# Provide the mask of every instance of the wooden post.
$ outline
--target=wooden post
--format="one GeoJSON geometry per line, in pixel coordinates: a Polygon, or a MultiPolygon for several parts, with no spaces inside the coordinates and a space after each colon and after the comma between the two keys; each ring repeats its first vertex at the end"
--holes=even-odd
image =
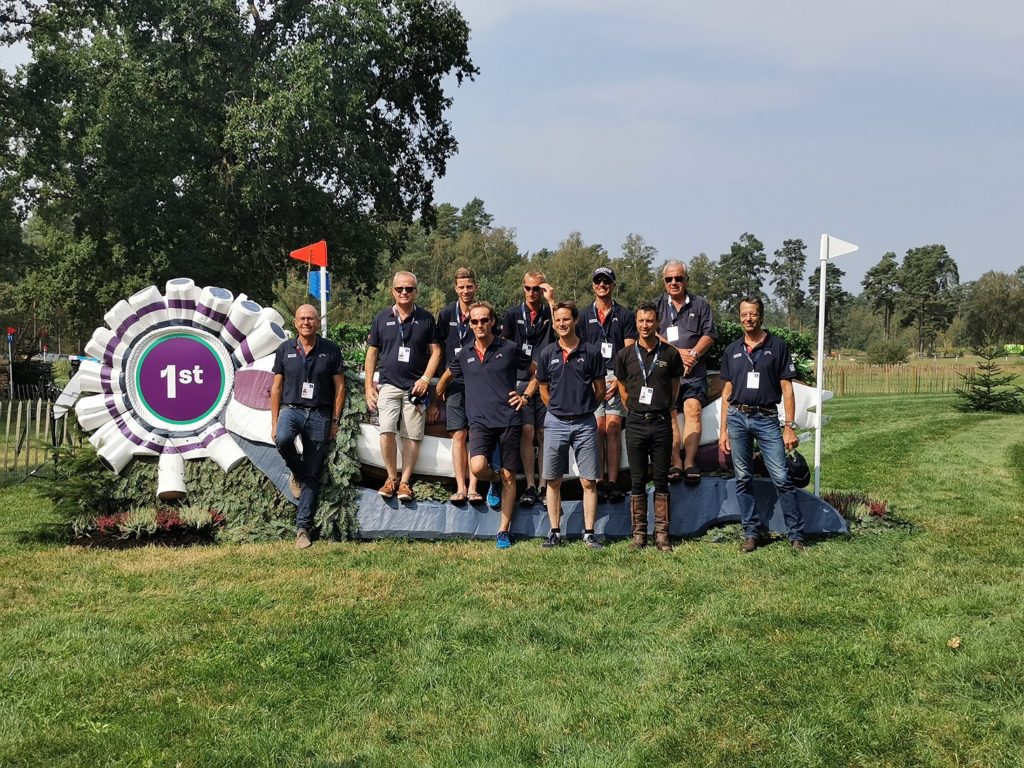
{"type": "Polygon", "coordinates": [[[36,421],[35,436],[36,440],[38,440],[40,436],[40,432],[42,411],[42,397],[37,400],[36,408],[35,421],[36,421]]]}
{"type": "MultiPolygon", "coordinates": [[[[13,406],[13,401],[9,401],[9,403],[6,414],[6,423],[4,431],[4,452],[2,469],[6,471],[8,463],[8,457],[10,438],[10,432],[11,410],[13,406]]],[[[2,411],[2,404],[0,404],[0,411],[2,411]]]]}
{"type": "MultiPolygon", "coordinates": [[[[18,401],[17,407],[16,422],[14,434],[15,439],[14,466],[16,469],[18,454],[18,446],[17,441],[20,440],[21,433],[22,409],[22,401],[18,401]]],[[[12,407],[14,406],[14,402],[12,400],[12,407]]]]}
{"type": "Polygon", "coordinates": [[[31,403],[26,400],[26,412],[25,435],[24,445],[25,449],[24,454],[24,466],[26,474],[30,471],[31,441],[31,403]]]}

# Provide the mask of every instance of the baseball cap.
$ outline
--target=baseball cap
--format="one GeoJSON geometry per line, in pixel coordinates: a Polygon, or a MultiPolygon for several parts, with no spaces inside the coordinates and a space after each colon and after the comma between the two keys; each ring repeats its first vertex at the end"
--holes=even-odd
{"type": "Polygon", "coordinates": [[[594,271],[592,280],[596,280],[600,276],[608,278],[611,282],[615,282],[615,275],[613,270],[609,267],[601,266],[594,271]]]}

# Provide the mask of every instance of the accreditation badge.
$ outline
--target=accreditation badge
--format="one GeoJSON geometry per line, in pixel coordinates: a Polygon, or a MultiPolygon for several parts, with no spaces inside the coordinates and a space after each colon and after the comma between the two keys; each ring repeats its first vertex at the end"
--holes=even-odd
{"type": "Polygon", "coordinates": [[[746,382],[746,389],[759,389],[759,383],[760,373],[755,371],[751,371],[747,373],[746,382]]]}
{"type": "Polygon", "coordinates": [[[411,351],[409,347],[401,346],[398,350],[398,362],[408,363],[410,360],[410,351],[411,351]]]}
{"type": "Polygon", "coordinates": [[[613,350],[613,344],[610,342],[603,342],[601,345],[601,353],[603,358],[608,359],[612,358],[613,350]]]}
{"type": "Polygon", "coordinates": [[[639,400],[640,404],[648,405],[652,404],[654,391],[652,387],[643,386],[640,390],[639,400]]]}
{"type": "Polygon", "coordinates": [[[304,382],[301,388],[300,397],[303,399],[313,399],[315,390],[314,383],[312,382],[304,382]]]}

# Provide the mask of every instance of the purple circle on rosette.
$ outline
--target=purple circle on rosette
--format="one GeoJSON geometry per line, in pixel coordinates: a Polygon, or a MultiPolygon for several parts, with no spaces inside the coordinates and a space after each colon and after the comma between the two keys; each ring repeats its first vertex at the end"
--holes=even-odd
{"type": "Polygon", "coordinates": [[[140,399],[147,409],[164,421],[182,425],[195,425],[211,415],[221,398],[224,386],[224,373],[219,359],[209,344],[194,335],[181,334],[160,338],[144,352],[137,370],[137,391],[140,399]]]}

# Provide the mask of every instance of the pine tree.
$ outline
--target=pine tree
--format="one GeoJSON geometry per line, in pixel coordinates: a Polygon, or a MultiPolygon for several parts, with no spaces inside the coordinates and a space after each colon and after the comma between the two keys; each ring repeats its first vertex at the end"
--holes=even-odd
{"type": "Polygon", "coordinates": [[[994,344],[973,350],[984,361],[977,365],[976,370],[966,374],[959,374],[964,385],[955,389],[958,398],[957,409],[964,412],[977,412],[982,411],[1004,413],[1021,413],[1024,409],[1021,397],[1024,392],[1024,388],[1012,383],[1018,377],[1014,374],[1003,374],[1001,367],[994,361],[1001,351],[994,344]]]}

